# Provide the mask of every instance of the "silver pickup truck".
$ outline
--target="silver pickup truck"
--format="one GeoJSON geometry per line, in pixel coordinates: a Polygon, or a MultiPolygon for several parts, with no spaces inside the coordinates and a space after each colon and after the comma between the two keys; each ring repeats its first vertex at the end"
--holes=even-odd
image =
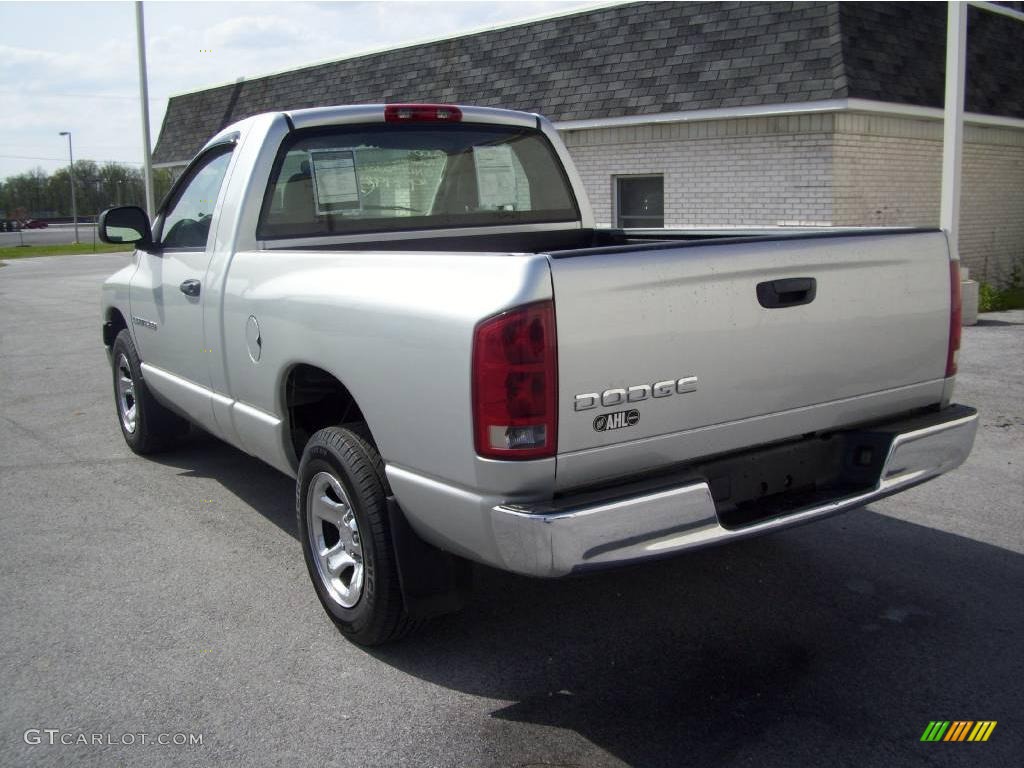
{"type": "Polygon", "coordinates": [[[151,223],[138,207],[110,208],[99,221],[103,241],[136,243],[134,261],[104,283],[102,302],[103,339],[110,355],[118,419],[127,444],[140,455],[166,448],[194,424],[296,478],[298,530],[308,570],[321,603],[347,637],[365,645],[394,640],[427,616],[457,608],[465,592],[469,560],[531,576],[554,577],[652,559],[813,521],[911,487],[962,464],[973,446],[977,412],[951,401],[960,334],[958,265],[939,229],[717,232],[597,229],[579,177],[553,126],[539,115],[470,106],[393,104],[321,108],[259,115],[230,126],[211,139],[179,179],[151,223]]]}

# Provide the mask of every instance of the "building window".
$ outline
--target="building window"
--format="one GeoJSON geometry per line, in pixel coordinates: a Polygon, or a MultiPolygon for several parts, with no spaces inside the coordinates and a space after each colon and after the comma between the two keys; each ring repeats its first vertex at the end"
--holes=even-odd
{"type": "Polygon", "coordinates": [[[616,200],[617,226],[621,228],[664,228],[664,181],[662,175],[616,177],[616,200]]]}

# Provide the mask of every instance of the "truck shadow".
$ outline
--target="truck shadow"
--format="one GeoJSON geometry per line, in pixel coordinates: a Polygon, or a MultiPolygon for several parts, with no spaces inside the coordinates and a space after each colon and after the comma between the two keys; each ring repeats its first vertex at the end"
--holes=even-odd
{"type": "MultiPolygon", "coordinates": [[[[440,621],[422,635],[398,647],[373,651],[373,655],[419,678],[461,692],[515,702],[492,712],[492,718],[572,730],[631,766],[754,764],[764,766],[846,764],[891,766],[934,760],[1005,766],[1024,753],[1024,729],[1007,722],[999,742],[970,746],[976,753],[932,754],[935,746],[918,741],[930,719],[1009,720],[1022,710],[1018,681],[1024,678],[1024,558],[1018,554],[863,510],[786,533],[645,566],[561,582],[542,582],[482,569],[474,601],[463,614],[440,621]]],[[[522,756],[566,765],[571,754],[536,754],[524,747],[522,756]]]]}
{"type": "Polygon", "coordinates": [[[195,427],[191,433],[176,450],[147,457],[148,460],[181,470],[183,476],[195,478],[209,478],[217,481],[238,498],[297,541],[298,532],[295,514],[295,485],[292,479],[261,461],[195,427]]]}
{"type": "MultiPolygon", "coordinates": [[[[571,731],[627,764],[642,766],[753,764],[764,766],[846,764],[887,766],[913,764],[1012,765],[1024,751],[1024,730],[1012,719],[1021,712],[1020,680],[1024,679],[1024,555],[881,515],[867,509],[776,535],[638,567],[558,581],[540,581],[478,567],[476,588],[466,611],[436,620],[403,644],[368,651],[372,656],[419,679],[464,694],[511,702],[490,712],[491,719],[571,731]],[[929,744],[918,741],[930,720],[998,720],[1000,724],[987,744],[929,744]]],[[[160,458],[197,476],[212,477],[289,535],[296,537],[292,480],[216,440],[199,437],[184,451],[160,458]]],[[[484,723],[479,733],[494,733],[494,765],[578,765],[578,746],[549,735],[528,744],[484,723]]]]}

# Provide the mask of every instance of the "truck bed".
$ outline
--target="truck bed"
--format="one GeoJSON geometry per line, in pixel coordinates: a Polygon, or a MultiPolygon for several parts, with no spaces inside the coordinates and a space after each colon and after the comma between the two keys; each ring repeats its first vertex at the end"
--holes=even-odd
{"type": "Polygon", "coordinates": [[[545,253],[557,258],[583,256],[598,253],[615,253],[640,248],[647,250],[691,244],[723,243],[844,237],[854,235],[897,235],[940,231],[934,228],[737,227],[733,228],[670,229],[642,229],[592,228],[482,235],[464,234],[434,236],[426,232],[392,233],[386,238],[358,237],[339,238],[335,243],[324,241],[310,246],[279,245],[290,250],[356,250],[401,251],[545,253]]]}

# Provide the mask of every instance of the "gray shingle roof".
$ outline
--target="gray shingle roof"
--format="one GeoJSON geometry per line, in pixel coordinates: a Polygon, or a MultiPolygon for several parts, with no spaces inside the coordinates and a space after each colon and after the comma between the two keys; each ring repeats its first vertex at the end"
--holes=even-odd
{"type": "MultiPolygon", "coordinates": [[[[555,120],[576,120],[699,109],[857,97],[941,106],[943,90],[945,5],[928,3],[638,3],[605,8],[328,63],[170,98],[154,157],[154,163],[186,162],[219,128],[259,112],[338,104],[406,101],[464,103],[537,111],[555,120]]],[[[1019,23],[998,16],[973,23],[980,12],[972,9],[969,110],[1024,117],[1024,67],[1018,65],[1001,84],[991,82],[992,61],[1015,61],[1024,54],[1024,31],[1019,23]]]]}
{"type": "MultiPolygon", "coordinates": [[[[839,3],[844,69],[851,97],[942,108],[944,104],[946,24],[946,3],[839,3]]],[[[965,107],[969,112],[1024,118],[1024,23],[970,6],[968,10],[968,40],[965,107]]]]}

